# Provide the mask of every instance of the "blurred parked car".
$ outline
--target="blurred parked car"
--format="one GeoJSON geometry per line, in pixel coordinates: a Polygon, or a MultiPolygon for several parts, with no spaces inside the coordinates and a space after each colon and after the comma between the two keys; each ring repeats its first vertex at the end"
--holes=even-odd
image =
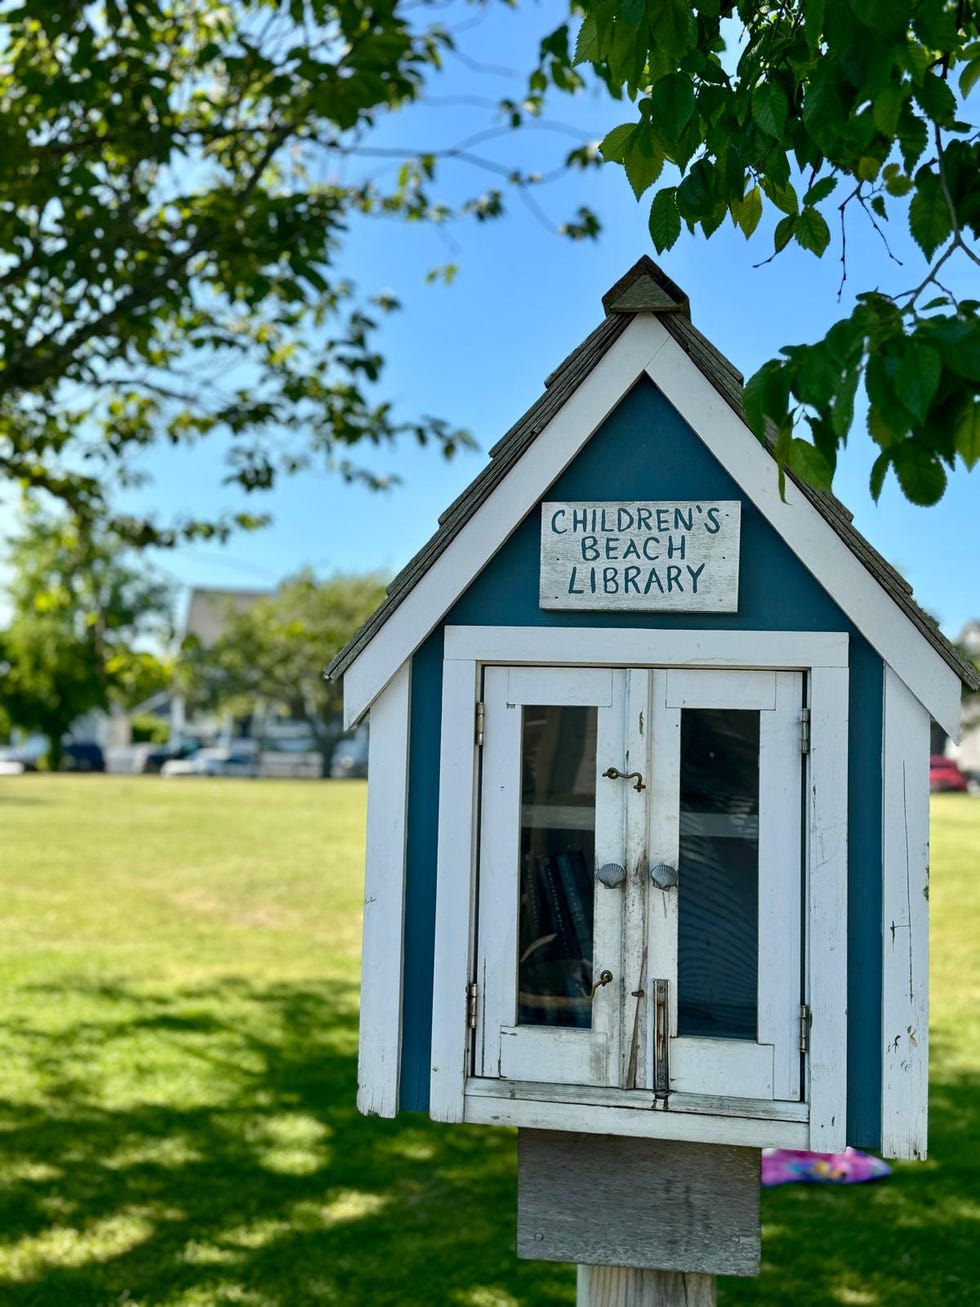
{"type": "Polygon", "coordinates": [[[172,759],[162,764],[160,771],[161,776],[254,777],[257,771],[255,747],[244,748],[237,746],[226,747],[210,747],[197,750],[192,756],[182,759],[172,759]]]}
{"type": "Polygon", "coordinates": [[[148,745],[140,746],[134,769],[143,774],[159,774],[163,766],[169,761],[188,759],[200,750],[200,742],[196,740],[188,740],[181,744],[148,745]]]}
{"type": "Polygon", "coordinates": [[[366,778],[368,769],[368,735],[366,730],[360,729],[354,734],[339,741],[334,748],[331,756],[329,774],[332,779],[366,778]]]}
{"type": "Polygon", "coordinates": [[[36,760],[26,754],[20,749],[14,746],[5,746],[0,749],[0,775],[17,775],[36,770],[36,760]]]}
{"type": "Polygon", "coordinates": [[[968,788],[968,780],[961,771],[955,761],[942,755],[931,755],[930,760],[930,791],[935,792],[966,792],[968,788]]]}
{"type": "Polygon", "coordinates": [[[97,744],[90,742],[77,742],[71,741],[63,745],[62,757],[60,769],[64,771],[92,773],[97,772],[105,772],[106,768],[105,758],[101,747],[97,744]]]}

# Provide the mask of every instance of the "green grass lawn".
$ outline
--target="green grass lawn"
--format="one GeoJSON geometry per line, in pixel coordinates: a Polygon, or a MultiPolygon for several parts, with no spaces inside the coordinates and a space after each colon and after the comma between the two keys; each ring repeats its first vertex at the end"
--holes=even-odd
{"type": "MultiPolygon", "coordinates": [[[[212,1307],[216,1305],[370,1307],[572,1307],[574,1287],[571,1268],[518,1261],[513,1252],[515,1197],[514,1139],[511,1132],[435,1125],[416,1115],[389,1122],[361,1119],[354,1108],[364,790],[362,783],[292,783],[27,776],[0,780],[1,879],[4,913],[0,952],[3,1039],[0,1065],[0,1304],[6,1307],[212,1307]]],[[[930,1160],[898,1167],[891,1181],[861,1189],[784,1188],[764,1194],[764,1269],[759,1280],[721,1282],[719,1302],[812,1307],[827,1303],[958,1307],[976,1303],[980,1121],[980,960],[976,924],[980,917],[980,801],[945,795],[934,803],[933,1068],[930,1160]]]]}

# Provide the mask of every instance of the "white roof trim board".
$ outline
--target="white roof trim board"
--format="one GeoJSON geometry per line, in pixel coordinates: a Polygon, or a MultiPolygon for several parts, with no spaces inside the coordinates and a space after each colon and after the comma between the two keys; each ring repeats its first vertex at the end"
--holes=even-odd
{"type": "MultiPolygon", "coordinates": [[[[950,735],[959,733],[961,681],[976,689],[980,681],[915,606],[901,580],[850,525],[848,515],[837,502],[787,478],[785,501],[780,500],[773,459],[735,410],[730,392],[739,388],[738,374],[686,321],[686,300],[673,311],[636,309],[635,300],[611,311],[629,314],[626,324],[613,316],[548,380],[572,385],[555,413],[549,415],[548,393],[492,452],[498,457],[443,516],[441,530],[392,585],[387,602],[326,670],[329,675],[345,674],[345,718],[349,726],[361,718],[407,658],[411,656],[641,376],[649,377],[860,632],[950,735]],[[509,444],[515,455],[510,461],[500,454],[509,444]]],[[[652,277],[660,287],[678,291],[650,260],[644,259],[605,297],[607,307],[615,291],[652,277]]]]}

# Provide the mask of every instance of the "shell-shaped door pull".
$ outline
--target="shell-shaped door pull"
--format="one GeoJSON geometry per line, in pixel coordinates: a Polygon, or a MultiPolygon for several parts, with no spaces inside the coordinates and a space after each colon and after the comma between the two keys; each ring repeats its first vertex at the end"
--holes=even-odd
{"type": "Polygon", "coordinates": [[[650,878],[655,887],[664,891],[676,886],[678,882],[678,870],[670,864],[665,862],[660,862],[653,865],[650,869],[650,878]]]}
{"type": "Polygon", "coordinates": [[[626,879],[626,869],[621,864],[607,863],[600,867],[596,873],[596,877],[606,888],[616,888],[622,885],[626,879]]]}

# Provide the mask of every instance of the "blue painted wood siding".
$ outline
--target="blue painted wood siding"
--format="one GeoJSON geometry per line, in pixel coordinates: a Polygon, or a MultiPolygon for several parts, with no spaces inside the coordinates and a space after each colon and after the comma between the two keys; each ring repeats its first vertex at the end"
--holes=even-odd
{"type": "MultiPolygon", "coordinates": [[[[883,668],[881,660],[651,382],[640,381],[542,500],[740,499],[742,503],[740,603],[736,614],[545,613],[538,606],[540,512],[532,512],[445,618],[448,625],[523,625],[555,628],[555,640],[574,639],[575,626],[676,629],[845,630],[850,636],[848,1023],[848,1139],[854,1146],[877,1147],[880,1137],[881,1041],[881,767],[883,668]]],[[[426,1110],[428,1102],[443,632],[439,627],[418,651],[413,661],[401,1105],[406,1110],[426,1110]]]]}

